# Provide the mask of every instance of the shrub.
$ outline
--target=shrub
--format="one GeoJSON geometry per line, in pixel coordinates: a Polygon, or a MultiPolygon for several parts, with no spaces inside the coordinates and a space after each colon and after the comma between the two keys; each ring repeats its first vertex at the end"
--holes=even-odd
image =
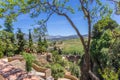
{"type": "Polygon", "coordinates": [[[53,51],[55,52],[52,52],[52,59],[53,63],[57,63],[63,66],[64,68],[67,64],[67,61],[63,60],[61,55],[59,55],[57,51],[53,51]]]}
{"type": "Polygon", "coordinates": [[[3,52],[0,52],[0,58],[4,57],[3,56],[3,52]]]}
{"type": "Polygon", "coordinates": [[[32,67],[32,64],[35,59],[35,57],[31,54],[27,53],[23,53],[23,56],[26,61],[26,69],[28,72],[31,71],[32,67]]]}
{"type": "Polygon", "coordinates": [[[57,78],[65,77],[64,76],[64,67],[63,67],[59,64],[55,63],[57,64],[53,64],[51,67],[52,72],[52,76],[56,79],[55,80],[57,80],[57,78]]]}
{"type": "Polygon", "coordinates": [[[73,75],[79,78],[80,76],[80,67],[77,65],[73,63],[70,63],[69,68],[69,70],[72,74],[73,75]]]}
{"type": "Polygon", "coordinates": [[[103,72],[99,71],[100,73],[104,79],[105,80],[118,80],[119,78],[119,71],[117,72],[116,73],[112,67],[112,69],[108,68],[105,68],[103,72]]]}

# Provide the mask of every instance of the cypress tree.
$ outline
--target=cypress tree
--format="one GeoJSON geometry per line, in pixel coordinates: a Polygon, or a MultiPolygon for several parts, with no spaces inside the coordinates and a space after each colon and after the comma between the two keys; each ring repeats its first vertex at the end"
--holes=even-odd
{"type": "Polygon", "coordinates": [[[44,38],[44,42],[43,43],[45,48],[47,49],[48,46],[46,38],[44,38]]]}
{"type": "Polygon", "coordinates": [[[32,49],[33,41],[31,31],[31,29],[29,29],[29,47],[31,51],[32,49]]]}
{"type": "Polygon", "coordinates": [[[40,35],[39,37],[37,46],[38,46],[37,54],[38,53],[42,53],[42,40],[40,35]]]}
{"type": "Polygon", "coordinates": [[[18,48],[17,53],[19,53],[23,51],[24,49],[25,44],[24,33],[23,34],[20,28],[18,28],[17,37],[18,42],[17,45],[18,43],[18,48]]]}

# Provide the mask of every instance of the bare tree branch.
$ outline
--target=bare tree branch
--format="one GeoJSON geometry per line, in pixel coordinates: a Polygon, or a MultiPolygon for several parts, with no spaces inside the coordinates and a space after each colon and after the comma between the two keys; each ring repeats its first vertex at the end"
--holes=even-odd
{"type": "Polygon", "coordinates": [[[51,6],[49,3],[47,3],[50,7],[53,12],[57,13],[57,14],[65,17],[69,22],[73,28],[77,33],[77,34],[79,37],[83,45],[84,49],[86,49],[86,45],[83,37],[79,31],[78,29],[73,22],[69,17],[67,14],[59,12],[59,10],[57,8],[55,9],[52,8],[52,4],[51,6]]]}
{"type": "Polygon", "coordinates": [[[93,80],[101,80],[97,77],[95,77],[97,76],[93,74],[95,73],[91,72],[91,71],[90,69],[89,74],[92,79],[93,80]]]}

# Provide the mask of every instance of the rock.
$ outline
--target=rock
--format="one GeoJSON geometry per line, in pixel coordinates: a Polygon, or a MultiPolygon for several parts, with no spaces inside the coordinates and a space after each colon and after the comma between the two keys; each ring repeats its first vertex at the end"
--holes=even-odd
{"type": "Polygon", "coordinates": [[[0,59],[1,60],[7,62],[8,62],[8,58],[4,58],[0,59]]]}
{"type": "Polygon", "coordinates": [[[43,66],[49,63],[47,61],[47,56],[45,55],[38,55],[37,57],[37,61],[43,66]]]}
{"type": "Polygon", "coordinates": [[[47,56],[47,60],[48,62],[52,62],[52,53],[47,53],[46,56],[47,56]]]}
{"type": "Polygon", "coordinates": [[[70,80],[72,79],[62,78],[58,78],[58,80],[70,80]]]}
{"type": "Polygon", "coordinates": [[[26,70],[25,63],[23,60],[22,62],[18,60],[15,60],[8,63],[12,65],[16,68],[18,68],[24,71],[26,70]]]}
{"type": "Polygon", "coordinates": [[[32,68],[32,71],[29,72],[30,75],[43,76],[45,76],[45,73],[36,71],[36,70],[32,68]]]}
{"type": "Polygon", "coordinates": [[[0,80],[5,80],[4,77],[0,75],[0,80]]]}
{"type": "Polygon", "coordinates": [[[78,78],[72,75],[67,74],[66,73],[64,77],[71,80],[78,80],[78,78]]]}
{"type": "Polygon", "coordinates": [[[15,63],[13,62],[18,63],[16,62],[20,63],[19,60],[14,61],[13,60],[11,64],[7,62],[0,60],[0,80],[43,80],[39,77],[41,76],[32,75],[26,74],[28,73],[24,71],[19,68],[13,66],[12,63],[15,63]]]}
{"type": "Polygon", "coordinates": [[[41,67],[33,63],[32,66],[36,71],[44,73],[46,75],[41,76],[46,79],[50,77],[51,75],[51,69],[46,69],[48,68],[41,67]]]}
{"type": "Polygon", "coordinates": [[[15,61],[13,60],[18,60],[22,61],[24,58],[21,56],[15,56],[13,57],[8,57],[8,62],[15,61]]]}

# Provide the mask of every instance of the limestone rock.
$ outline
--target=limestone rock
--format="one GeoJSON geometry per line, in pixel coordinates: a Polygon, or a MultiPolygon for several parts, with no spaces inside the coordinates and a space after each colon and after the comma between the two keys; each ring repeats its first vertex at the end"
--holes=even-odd
{"type": "Polygon", "coordinates": [[[12,65],[16,68],[18,68],[24,71],[26,70],[25,66],[25,62],[23,60],[22,62],[18,60],[15,60],[8,63],[12,65]]]}

